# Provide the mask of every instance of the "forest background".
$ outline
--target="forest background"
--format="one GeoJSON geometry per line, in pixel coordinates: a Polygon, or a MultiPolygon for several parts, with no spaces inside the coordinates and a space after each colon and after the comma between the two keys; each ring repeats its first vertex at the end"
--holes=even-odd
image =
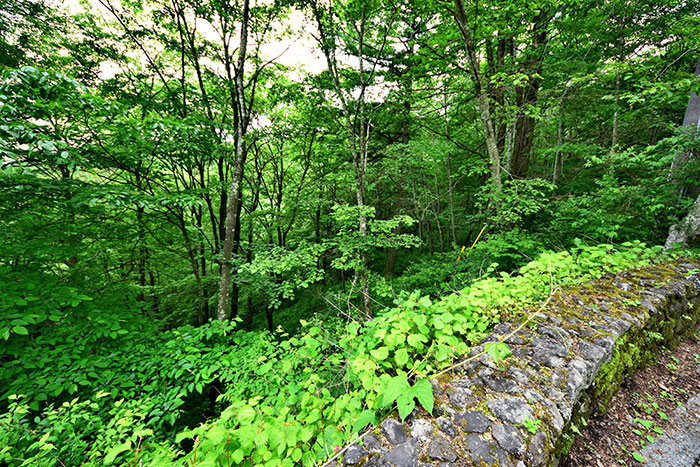
{"type": "Polygon", "coordinates": [[[183,458],[192,464],[319,462],[395,403],[403,414],[417,402],[430,406],[422,378],[461,355],[515,304],[546,296],[543,271],[564,284],[645,260],[694,207],[700,213],[700,177],[691,92],[698,92],[700,3],[681,1],[544,1],[326,0],[94,1],[66,5],[32,0],[6,0],[0,8],[0,338],[0,461],[12,465],[105,465],[141,461],[157,465],[183,458]]]}

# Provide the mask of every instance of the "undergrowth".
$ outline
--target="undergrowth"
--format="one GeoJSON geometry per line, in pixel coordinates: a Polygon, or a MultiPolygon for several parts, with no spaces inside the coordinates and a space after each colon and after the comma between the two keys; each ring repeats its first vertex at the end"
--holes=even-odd
{"type": "Polygon", "coordinates": [[[403,419],[419,404],[430,413],[434,405],[429,377],[448,367],[490,331],[506,312],[531,306],[546,297],[556,287],[580,283],[610,272],[646,264],[659,251],[637,242],[621,245],[578,246],[570,252],[545,252],[511,275],[489,267],[485,276],[468,287],[435,301],[416,292],[367,323],[350,319],[332,327],[322,321],[302,322],[302,331],[295,335],[236,331],[236,323],[212,322],[199,328],[182,327],[150,337],[146,334],[116,331],[109,345],[86,345],[13,334],[11,352],[3,353],[0,380],[4,389],[0,409],[0,462],[9,465],[183,465],[196,466],[263,465],[316,465],[326,460],[395,408],[403,419]]]}

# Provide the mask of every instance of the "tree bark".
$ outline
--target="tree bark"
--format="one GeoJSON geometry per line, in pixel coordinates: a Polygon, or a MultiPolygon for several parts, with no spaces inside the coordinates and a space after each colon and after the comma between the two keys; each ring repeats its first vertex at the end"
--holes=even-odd
{"type": "Polygon", "coordinates": [[[538,103],[540,80],[537,76],[538,69],[543,47],[547,38],[547,27],[549,16],[543,9],[534,19],[532,25],[532,42],[530,50],[524,64],[524,69],[528,76],[528,81],[526,85],[516,89],[516,104],[519,111],[516,121],[512,156],[510,158],[509,164],[511,178],[525,178],[528,172],[534,139],[534,132],[537,120],[532,116],[532,108],[538,103]]]}
{"type": "Polygon", "coordinates": [[[234,230],[239,221],[240,186],[243,176],[243,171],[245,160],[245,145],[244,141],[248,123],[243,75],[246,58],[250,12],[250,0],[245,0],[241,22],[241,28],[238,59],[235,72],[235,83],[236,105],[238,112],[238,119],[236,123],[235,148],[235,155],[233,171],[226,209],[226,219],[222,252],[222,258],[218,305],[217,310],[217,319],[222,321],[228,319],[228,305],[232,266],[231,262],[234,245],[234,230]]]}
{"type": "MultiPolygon", "coordinates": [[[[671,226],[664,248],[669,249],[675,244],[679,243],[684,248],[690,248],[696,245],[700,239],[700,195],[698,195],[696,201],[685,219],[679,223],[671,226]]],[[[687,128],[690,134],[696,139],[700,133],[700,97],[692,91],[687,106],[683,124],[684,128],[687,128]]],[[[671,177],[674,178],[674,172],[687,163],[692,158],[698,155],[688,152],[677,155],[673,161],[671,177]]],[[[700,77],[700,55],[695,70],[695,76],[700,77]]],[[[687,195],[686,187],[681,187],[681,196],[687,195]]]]}
{"type": "Polygon", "coordinates": [[[481,77],[480,64],[476,51],[476,46],[468,20],[463,0],[454,0],[455,8],[454,16],[463,38],[463,44],[467,57],[471,79],[476,91],[480,118],[484,133],[489,160],[489,165],[494,195],[499,195],[502,189],[501,176],[501,164],[497,137],[486,88],[481,77]]]}

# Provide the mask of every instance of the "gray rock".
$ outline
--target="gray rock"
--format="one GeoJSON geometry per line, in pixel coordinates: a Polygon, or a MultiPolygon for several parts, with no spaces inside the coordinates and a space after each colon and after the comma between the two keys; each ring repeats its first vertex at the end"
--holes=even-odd
{"type": "Polygon", "coordinates": [[[372,456],[364,465],[364,467],[390,467],[390,463],[386,461],[385,456],[384,454],[379,454],[372,456]]]}
{"type": "Polygon", "coordinates": [[[412,439],[393,448],[386,454],[385,459],[390,465],[397,467],[417,467],[418,463],[418,453],[417,442],[412,439]]]}
{"type": "Polygon", "coordinates": [[[566,346],[570,345],[571,339],[569,333],[565,330],[559,327],[551,326],[542,326],[537,329],[538,333],[542,335],[550,338],[556,341],[561,345],[566,346]]]}
{"type": "Polygon", "coordinates": [[[363,448],[357,445],[351,445],[347,450],[343,458],[342,463],[343,466],[348,465],[354,465],[360,463],[362,459],[369,455],[369,452],[363,448]]]}
{"type": "Polygon", "coordinates": [[[526,419],[533,419],[533,414],[532,410],[525,400],[518,398],[506,398],[487,402],[488,409],[493,412],[495,416],[502,420],[519,425],[526,419]]]}
{"type": "Polygon", "coordinates": [[[557,401],[556,404],[564,420],[570,420],[572,415],[572,405],[564,398],[562,399],[557,401]]]}
{"type": "Polygon", "coordinates": [[[452,417],[458,412],[448,405],[444,404],[438,406],[434,409],[437,416],[444,416],[450,418],[454,418],[452,417]]]}
{"type": "Polygon", "coordinates": [[[538,403],[543,401],[544,399],[542,395],[537,391],[533,389],[527,388],[523,391],[523,395],[529,403],[538,403]]]}
{"type": "Polygon", "coordinates": [[[467,389],[473,386],[473,384],[471,380],[467,377],[463,377],[457,380],[451,382],[451,384],[456,388],[467,388],[467,389]]]}
{"type": "Polygon", "coordinates": [[[534,361],[550,368],[557,369],[564,368],[565,364],[564,360],[558,357],[545,353],[534,353],[533,358],[534,361]]]}
{"type": "Polygon", "coordinates": [[[503,336],[509,334],[512,330],[511,325],[508,323],[500,323],[494,326],[494,332],[503,336]]]}
{"type": "Polygon", "coordinates": [[[514,357],[525,360],[532,356],[533,352],[529,347],[511,347],[511,351],[514,357]]]}
{"type": "Polygon", "coordinates": [[[575,368],[583,376],[584,380],[584,384],[587,386],[591,384],[595,378],[597,373],[595,364],[591,362],[580,357],[577,357],[569,362],[568,367],[570,369],[575,368]]]}
{"type": "Polygon", "coordinates": [[[537,337],[532,341],[533,354],[532,361],[543,364],[552,368],[560,368],[564,366],[563,360],[560,360],[568,355],[568,351],[566,346],[549,337],[537,337]]]}
{"type": "Polygon", "coordinates": [[[603,348],[605,351],[605,356],[602,363],[608,363],[612,357],[613,350],[615,346],[616,339],[612,336],[603,336],[597,338],[593,340],[593,343],[598,346],[603,348]]]}
{"type": "MultiPolygon", "coordinates": [[[[659,308],[658,306],[654,304],[651,300],[645,298],[640,300],[640,305],[648,310],[653,315],[657,313],[659,308]]],[[[643,294],[646,292],[640,292],[643,294]]],[[[648,291],[647,294],[649,294],[648,291]]]]}
{"type": "Polygon", "coordinates": [[[574,368],[570,368],[568,377],[567,382],[567,398],[571,403],[575,402],[578,398],[583,389],[585,380],[578,370],[574,368]]]}
{"type": "Polygon", "coordinates": [[[620,318],[630,323],[637,328],[639,328],[641,323],[638,319],[626,313],[623,312],[619,314],[620,318]]]}
{"type": "Polygon", "coordinates": [[[457,387],[454,391],[449,392],[449,399],[452,404],[462,409],[470,407],[476,404],[477,400],[472,394],[471,390],[465,388],[461,388],[457,387]]]}
{"type": "Polygon", "coordinates": [[[585,340],[579,340],[577,344],[579,352],[583,358],[596,362],[602,362],[606,354],[605,349],[600,346],[585,340]]]}
{"type": "Polygon", "coordinates": [[[482,433],[486,432],[491,424],[491,420],[486,415],[481,412],[475,411],[468,411],[463,413],[457,413],[455,416],[455,424],[459,426],[467,433],[473,432],[474,433],[482,433]]]}
{"type": "Polygon", "coordinates": [[[392,445],[396,445],[402,443],[407,440],[408,437],[406,432],[401,423],[394,419],[385,419],[381,424],[381,428],[383,433],[387,439],[392,445]]]}
{"type": "Polygon", "coordinates": [[[493,436],[501,447],[510,454],[515,455],[522,455],[526,448],[524,440],[519,430],[510,424],[505,424],[501,425],[493,425],[491,428],[493,436]]]}
{"type": "Polygon", "coordinates": [[[550,400],[546,400],[542,401],[551,417],[551,422],[552,426],[557,433],[561,433],[562,430],[565,424],[564,420],[559,410],[554,402],[550,400]]]}
{"type": "Polygon", "coordinates": [[[438,426],[439,430],[453,438],[459,434],[456,427],[450,420],[443,417],[440,417],[435,421],[438,426]]]}
{"type": "Polygon", "coordinates": [[[450,462],[440,462],[439,464],[438,462],[438,467],[456,467],[450,462]]]}
{"type": "Polygon", "coordinates": [[[434,431],[432,424],[426,420],[422,419],[418,419],[413,422],[411,429],[411,436],[421,442],[427,441],[432,435],[434,431]]]}
{"type": "Polygon", "coordinates": [[[518,333],[504,339],[504,343],[511,345],[521,345],[525,344],[526,340],[521,333],[518,333]]]}
{"type": "Polygon", "coordinates": [[[532,344],[536,354],[539,351],[549,352],[553,355],[560,357],[566,357],[568,353],[567,349],[565,345],[551,338],[547,337],[542,337],[538,336],[533,339],[532,344]]]}
{"type": "Polygon", "coordinates": [[[444,389],[440,386],[437,380],[431,378],[430,383],[433,388],[433,391],[435,395],[441,395],[444,393],[444,389]]]}
{"type": "Polygon", "coordinates": [[[457,365],[455,371],[456,373],[465,374],[470,374],[474,372],[480,365],[478,361],[474,360],[469,360],[466,358],[457,361],[456,364],[457,365]]]}
{"type": "Polygon", "coordinates": [[[504,450],[497,445],[485,442],[479,435],[469,435],[465,437],[464,442],[465,447],[473,464],[480,466],[484,464],[489,465],[503,465],[508,461],[508,457],[504,450]]]}
{"type": "Polygon", "coordinates": [[[453,462],[457,459],[457,455],[454,449],[450,443],[443,438],[438,436],[433,438],[428,447],[427,454],[430,458],[446,461],[453,462]]]}
{"type": "Polygon", "coordinates": [[[546,454],[546,444],[547,438],[544,432],[539,429],[536,434],[531,438],[526,454],[526,458],[529,466],[537,466],[544,465],[547,457],[546,454]]]}
{"type": "MultiPolygon", "coordinates": [[[[517,394],[521,393],[521,389],[517,385],[515,382],[510,379],[505,378],[498,376],[482,376],[481,378],[484,384],[495,392],[513,394],[517,394]]],[[[481,371],[480,374],[481,377],[481,371]]]]}
{"type": "Polygon", "coordinates": [[[518,383],[522,384],[523,385],[527,385],[529,382],[529,378],[526,372],[525,371],[518,368],[511,368],[509,371],[510,376],[518,383]]]}
{"type": "Polygon", "coordinates": [[[479,357],[479,362],[484,366],[488,368],[493,370],[497,370],[499,369],[499,365],[494,361],[490,354],[484,354],[479,357]]]}
{"type": "Polygon", "coordinates": [[[363,444],[366,449],[370,452],[375,453],[380,453],[385,451],[381,443],[373,434],[368,434],[363,440],[363,444]]]}
{"type": "Polygon", "coordinates": [[[551,381],[551,385],[555,388],[561,389],[565,389],[568,376],[567,375],[563,368],[561,369],[557,369],[550,375],[551,381]]]}

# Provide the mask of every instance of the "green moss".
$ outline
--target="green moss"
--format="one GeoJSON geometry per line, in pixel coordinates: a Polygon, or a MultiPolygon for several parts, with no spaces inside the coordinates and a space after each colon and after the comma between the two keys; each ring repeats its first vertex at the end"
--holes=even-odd
{"type": "MultiPolygon", "coordinates": [[[[679,310],[677,301],[666,299],[657,313],[652,315],[646,308],[640,306],[637,299],[641,297],[638,292],[683,278],[670,265],[642,269],[630,272],[622,277],[623,281],[632,283],[632,289],[629,293],[617,289],[611,282],[603,283],[599,281],[581,286],[583,297],[593,290],[609,299],[610,310],[604,313],[617,318],[624,312],[642,321],[642,329],[631,328],[621,338],[617,339],[614,352],[610,361],[602,366],[592,386],[583,394],[573,409],[571,421],[563,430],[555,451],[555,455],[558,459],[567,454],[573,444],[576,432],[584,429],[582,419],[587,420],[594,411],[605,412],[624,379],[641,366],[655,360],[664,346],[676,346],[689,334],[694,332],[695,326],[700,320],[700,297],[696,297],[692,302],[679,303],[685,309],[679,310]],[[637,285],[642,279],[650,282],[642,286],[637,285]]],[[[593,324],[602,322],[594,316],[583,316],[580,309],[572,311],[567,315],[593,324]]]]}

